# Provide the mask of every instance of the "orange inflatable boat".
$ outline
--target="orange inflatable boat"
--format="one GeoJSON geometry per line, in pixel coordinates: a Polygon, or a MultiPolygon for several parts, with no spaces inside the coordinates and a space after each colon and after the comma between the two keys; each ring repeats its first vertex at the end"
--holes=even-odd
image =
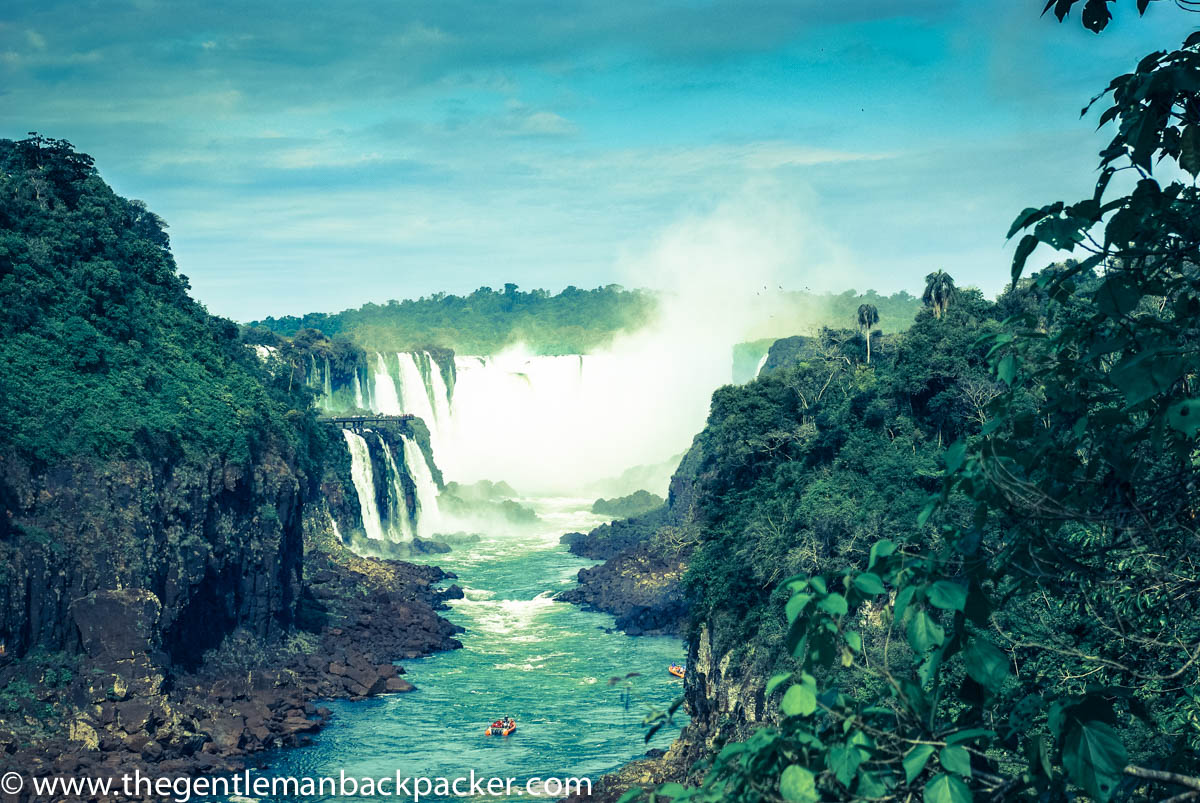
{"type": "Polygon", "coordinates": [[[668,672],[671,674],[679,678],[684,678],[685,674],[685,670],[682,666],[675,664],[669,665],[668,672]]]}
{"type": "Polygon", "coordinates": [[[517,723],[513,719],[506,727],[502,721],[494,723],[486,728],[485,733],[486,736],[507,736],[516,731],[517,723]]]}

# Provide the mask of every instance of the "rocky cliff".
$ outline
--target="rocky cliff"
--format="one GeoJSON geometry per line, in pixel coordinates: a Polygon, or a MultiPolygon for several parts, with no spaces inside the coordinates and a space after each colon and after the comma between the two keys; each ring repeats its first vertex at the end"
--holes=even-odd
{"type": "Polygon", "coordinates": [[[614,615],[617,627],[632,635],[682,634],[687,620],[688,604],[681,582],[700,521],[696,492],[704,457],[698,442],[685,455],[672,478],[666,505],[643,515],[602,525],[587,533],[567,533],[561,540],[573,554],[605,562],[579,571],[577,586],[558,595],[556,599],[614,615]]]}

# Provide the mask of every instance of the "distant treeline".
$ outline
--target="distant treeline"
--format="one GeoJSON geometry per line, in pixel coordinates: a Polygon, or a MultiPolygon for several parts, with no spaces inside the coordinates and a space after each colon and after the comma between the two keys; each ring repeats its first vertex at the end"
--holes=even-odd
{"type": "Polygon", "coordinates": [[[367,303],[362,307],[333,314],[315,313],[250,322],[250,327],[264,327],[289,338],[304,328],[318,329],[327,335],[344,335],[366,348],[401,351],[436,345],[464,354],[493,354],[514,343],[523,343],[543,354],[585,353],[604,347],[619,333],[636,330],[652,320],[658,306],[655,296],[648,291],[626,289],[614,284],[589,290],[569,286],[556,295],[544,290],[521,291],[511,282],[498,291],[485,286],[466,296],[438,293],[415,300],[391,300],[384,304],[367,303]]]}
{"type": "Polygon", "coordinates": [[[860,305],[867,304],[874,306],[879,313],[879,320],[873,329],[891,333],[907,330],[922,307],[922,300],[904,290],[885,297],[870,288],[861,295],[855,290],[851,289],[837,294],[831,293],[817,294],[800,291],[783,293],[787,310],[798,324],[785,334],[815,334],[824,327],[838,329],[857,326],[857,312],[860,305]]]}
{"type": "MultiPolygon", "coordinates": [[[[306,329],[316,329],[330,337],[341,335],[368,349],[404,351],[436,345],[464,354],[491,354],[519,342],[542,354],[588,353],[607,346],[619,333],[635,331],[653,320],[659,305],[658,295],[648,290],[629,290],[615,284],[588,290],[571,286],[554,295],[544,290],[523,291],[510,282],[500,291],[485,286],[466,296],[439,293],[413,300],[390,300],[384,304],[368,303],[359,308],[335,313],[309,313],[302,316],[269,317],[247,324],[251,329],[260,327],[289,338],[306,329]]],[[[852,325],[859,305],[874,304],[880,315],[878,328],[892,332],[906,327],[921,306],[920,299],[904,291],[885,297],[869,289],[863,296],[852,290],[840,293],[781,292],[785,320],[765,323],[788,333],[852,325]]]]}

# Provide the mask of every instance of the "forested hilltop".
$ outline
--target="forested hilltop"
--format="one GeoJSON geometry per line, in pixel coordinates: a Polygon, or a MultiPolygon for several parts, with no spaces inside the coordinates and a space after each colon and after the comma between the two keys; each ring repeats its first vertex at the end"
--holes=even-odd
{"type": "Polygon", "coordinates": [[[271,317],[249,323],[249,328],[262,327],[290,338],[305,328],[319,330],[328,336],[343,336],[365,348],[384,351],[405,351],[435,346],[465,354],[486,355],[495,353],[512,344],[523,343],[536,352],[549,355],[591,352],[608,344],[617,334],[638,330],[652,319],[658,307],[654,296],[646,291],[627,290],[616,284],[585,291],[571,286],[554,295],[543,290],[521,291],[512,283],[498,291],[484,286],[466,297],[441,293],[418,299],[392,300],[383,305],[368,303],[357,309],[330,314],[313,312],[302,316],[271,317]]]}
{"type": "Polygon", "coordinates": [[[100,178],[90,158],[64,141],[33,135],[19,142],[0,139],[0,771],[83,776],[101,766],[117,775],[158,765],[180,775],[235,771],[247,753],[300,743],[328,720],[312,704],[313,698],[360,697],[410,689],[393,661],[458,646],[455,627],[434,612],[448,593],[430,587],[446,577],[437,567],[356,558],[333,534],[361,529],[361,512],[350,477],[350,460],[340,431],[316,420],[313,389],[284,370],[270,371],[241,338],[236,323],[212,315],[188,295],[187,279],[176,271],[163,222],[140,202],[121,198],[100,178]]]}
{"type": "Polygon", "coordinates": [[[0,357],[6,379],[0,385],[0,451],[32,460],[40,466],[86,457],[102,459],[202,455],[252,461],[271,440],[287,445],[307,461],[312,444],[310,397],[304,389],[271,377],[241,340],[235,323],[212,315],[188,295],[188,279],[177,272],[163,221],[142,203],[121,198],[97,175],[90,158],[60,140],[33,137],[22,141],[0,140],[0,357]]]}
{"type": "MultiPolygon", "coordinates": [[[[555,295],[543,290],[523,291],[508,283],[501,292],[485,286],[465,297],[440,293],[418,299],[364,305],[360,308],[331,314],[315,312],[299,316],[270,317],[247,324],[252,340],[275,342],[253,331],[260,328],[289,339],[309,328],[371,350],[400,351],[438,347],[464,354],[491,355],[510,345],[522,343],[536,353],[548,355],[587,353],[606,347],[619,334],[636,331],[653,321],[663,297],[651,291],[611,285],[588,290],[569,287],[555,295]]],[[[824,326],[841,326],[854,319],[859,305],[870,304],[878,310],[877,327],[884,331],[897,331],[907,326],[920,305],[920,299],[903,291],[885,297],[870,289],[861,295],[852,290],[821,294],[799,291],[778,292],[776,320],[763,324],[790,333],[798,324],[813,332],[824,326]]],[[[749,344],[752,364],[770,340],[749,344]]]]}

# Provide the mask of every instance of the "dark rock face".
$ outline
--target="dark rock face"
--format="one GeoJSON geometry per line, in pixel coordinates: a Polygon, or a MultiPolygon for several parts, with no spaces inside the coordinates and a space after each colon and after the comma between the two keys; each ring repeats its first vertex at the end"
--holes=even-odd
{"type": "Polygon", "coordinates": [[[650,540],[667,519],[667,511],[661,508],[650,513],[630,519],[619,519],[608,524],[601,525],[588,533],[567,533],[560,538],[560,542],[568,546],[569,551],[573,554],[593,560],[608,560],[626,551],[639,546],[650,540]]]}
{"type": "Polygon", "coordinates": [[[602,564],[579,571],[579,585],[558,595],[556,599],[613,614],[616,618],[616,626],[631,635],[677,634],[681,632],[687,616],[687,604],[679,585],[685,565],[678,555],[664,555],[641,546],[621,553],[602,564]]]}
{"type": "Polygon", "coordinates": [[[160,640],[159,621],[161,614],[161,604],[154,594],[144,589],[97,590],[71,604],[70,610],[81,637],[83,648],[90,657],[97,660],[120,660],[157,652],[160,640]]]}
{"type": "Polygon", "coordinates": [[[147,774],[193,775],[239,769],[247,755],[266,749],[303,744],[330,719],[330,712],[311,703],[315,698],[361,698],[413,690],[394,661],[462,646],[454,637],[461,630],[436,614],[446,601],[463,596],[459,587],[439,588],[450,576],[435,567],[357,557],[337,544],[331,536],[310,534],[306,578],[296,619],[305,629],[292,631],[275,641],[264,641],[243,628],[193,671],[181,671],[164,652],[154,652],[159,599],[146,589],[95,591],[71,606],[86,652],[71,679],[50,690],[45,669],[27,661],[0,667],[0,685],[29,687],[28,711],[36,710],[44,700],[61,699],[43,735],[32,744],[17,722],[0,715],[0,769],[19,768],[25,775],[120,775],[138,769],[147,774]]]}
{"type": "Polygon", "coordinates": [[[619,498],[607,499],[600,498],[594,502],[591,509],[593,513],[623,518],[628,518],[642,515],[662,506],[666,501],[660,497],[645,490],[639,490],[631,494],[619,498]]]}
{"type": "Polygon", "coordinates": [[[177,662],[191,663],[235,628],[245,628],[265,639],[283,631],[293,619],[299,596],[302,554],[301,510],[306,492],[292,454],[269,445],[251,467],[211,458],[168,465],[141,460],[71,463],[35,473],[30,465],[12,456],[0,456],[0,488],[7,514],[0,523],[0,562],[7,579],[0,587],[0,639],[9,657],[19,658],[31,650],[78,652],[82,646],[71,603],[102,589],[139,588],[151,592],[160,602],[161,647],[177,662]]]}

